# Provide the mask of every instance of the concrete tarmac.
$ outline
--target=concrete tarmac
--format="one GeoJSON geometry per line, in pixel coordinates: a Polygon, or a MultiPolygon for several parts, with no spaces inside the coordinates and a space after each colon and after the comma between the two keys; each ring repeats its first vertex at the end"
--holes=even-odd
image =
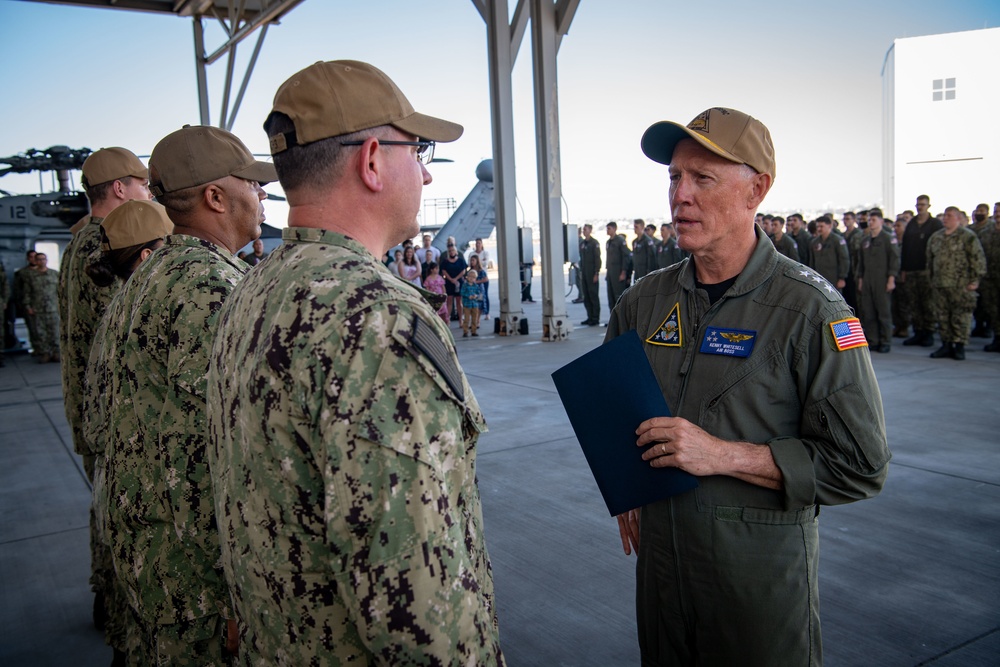
{"type": "MultiPolygon", "coordinates": [[[[971,667],[1000,665],[1000,408],[1000,354],[981,352],[986,340],[973,338],[966,361],[928,359],[929,349],[894,345],[891,353],[872,355],[882,392],[893,459],[886,487],[878,498],[850,505],[822,508],[820,588],[825,664],[829,666],[971,667]]],[[[541,303],[524,305],[531,329],[527,336],[497,337],[489,320],[478,338],[456,339],[462,362],[491,429],[480,440],[478,467],[488,542],[494,568],[503,647],[510,667],[639,665],[634,610],[634,558],[623,554],[616,523],[608,514],[556,394],[549,374],[602,342],[603,327],[577,328],[566,342],[540,342],[541,303]]],[[[25,355],[7,359],[0,381],[0,666],[109,665],[112,654],[92,625],[87,521],[90,491],[64,417],[58,363],[41,365],[25,355]]],[[[606,387],[594,378],[593,408],[600,411],[606,387]]],[[[577,323],[585,318],[582,305],[569,305],[570,320],[577,323]]]]}

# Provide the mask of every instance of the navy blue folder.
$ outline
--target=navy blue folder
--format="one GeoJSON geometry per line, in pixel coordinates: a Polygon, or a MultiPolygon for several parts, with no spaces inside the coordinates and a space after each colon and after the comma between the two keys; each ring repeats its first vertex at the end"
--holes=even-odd
{"type": "Polygon", "coordinates": [[[569,363],[551,374],[559,395],[610,513],[613,516],[695,488],[698,484],[695,476],[675,468],[654,468],[640,457],[645,449],[636,446],[636,427],[648,418],[671,415],[636,331],[631,330],[569,363]]]}

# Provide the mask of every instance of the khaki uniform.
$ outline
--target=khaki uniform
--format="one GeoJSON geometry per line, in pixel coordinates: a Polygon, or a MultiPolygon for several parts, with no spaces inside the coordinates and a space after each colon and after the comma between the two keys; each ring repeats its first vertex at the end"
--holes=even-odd
{"type": "Polygon", "coordinates": [[[643,507],[637,571],[637,611],[643,664],[821,665],[818,587],[818,505],[845,503],[877,495],[885,479],[889,457],[879,390],[866,346],[837,351],[831,325],[852,317],[840,294],[815,272],[778,254],[761,231],[748,264],[724,296],[712,306],[705,291],[695,287],[694,260],[656,273],[624,293],[609,323],[607,340],[636,328],[671,411],[721,439],[767,444],[783,477],[784,489],[778,492],[725,476],[700,476],[698,489],[643,507]],[[719,329],[738,331],[736,346],[747,355],[708,353],[719,329]],[[661,330],[670,323],[672,336],[664,337],[661,330]]]}
{"type": "Polygon", "coordinates": [[[30,271],[25,276],[23,301],[24,309],[31,308],[35,311],[32,317],[33,326],[29,327],[32,349],[38,355],[46,356],[59,354],[59,319],[57,290],[59,279],[59,272],[48,268],[44,273],[37,271],[30,271]]]}
{"type": "Polygon", "coordinates": [[[959,227],[950,235],[942,229],[932,235],[927,243],[927,267],[930,283],[933,287],[932,307],[944,343],[968,344],[973,312],[979,292],[966,289],[969,284],[978,283],[986,273],[986,261],[984,251],[975,233],[966,228],[959,227]]]}
{"type": "Polygon", "coordinates": [[[217,459],[212,462],[225,566],[243,633],[240,649],[243,665],[502,664],[491,569],[483,534],[480,498],[475,476],[476,442],[486,423],[458,361],[451,332],[416,288],[397,279],[357,241],[320,229],[287,228],[280,247],[238,287],[224,309],[209,371],[210,429],[217,459]]]}
{"type": "Polygon", "coordinates": [[[865,233],[857,254],[858,262],[856,276],[863,283],[859,295],[862,326],[869,343],[873,345],[890,345],[892,334],[891,294],[886,288],[889,276],[898,277],[899,271],[899,252],[897,240],[884,227],[876,237],[865,233]]]}
{"type": "Polygon", "coordinates": [[[107,312],[109,339],[105,341],[108,426],[106,441],[106,478],[99,503],[108,508],[107,532],[116,572],[132,608],[142,660],[215,666],[223,661],[221,616],[229,616],[229,593],[222,571],[209,464],[206,382],[210,350],[221,305],[249,267],[226,250],[188,235],[169,235],[163,247],[138,267],[107,312]]]}
{"type": "Polygon", "coordinates": [[[581,291],[587,314],[587,320],[594,323],[599,321],[600,313],[599,282],[595,282],[595,277],[599,276],[602,264],[599,242],[592,237],[588,239],[580,238],[580,257],[581,291]]]}
{"type": "Polygon", "coordinates": [[[832,232],[825,241],[820,235],[812,238],[810,248],[811,267],[833,285],[842,280],[846,281],[850,268],[850,259],[846,239],[832,232]]]}

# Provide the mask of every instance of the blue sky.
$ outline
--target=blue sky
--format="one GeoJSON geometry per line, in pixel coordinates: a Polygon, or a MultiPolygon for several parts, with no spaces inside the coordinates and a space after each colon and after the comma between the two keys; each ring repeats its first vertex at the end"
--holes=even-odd
{"type": "MultiPolygon", "coordinates": [[[[709,106],[730,106],[746,111],[768,124],[776,143],[777,179],[763,210],[818,209],[878,204],[881,197],[881,66],[894,38],[1000,26],[1000,3],[983,1],[843,1],[838,3],[799,1],[686,3],[634,0],[583,0],[559,53],[559,94],[564,196],[570,221],[667,216],[666,169],[643,157],[638,142],[648,124],[664,119],[686,122],[709,106]]],[[[161,136],[198,119],[191,21],[170,16],[0,0],[0,124],[0,156],[57,144],[93,148],[119,144],[146,155],[161,136]]],[[[267,152],[262,124],[277,86],[294,72],[318,60],[349,58],[369,61],[389,73],[419,110],[464,124],[465,136],[437,151],[455,162],[431,166],[435,180],[423,196],[463,198],[475,183],[475,165],[492,154],[484,23],[469,0],[369,0],[365,2],[306,0],[269,33],[234,130],[254,151],[267,152]]],[[[518,197],[526,220],[538,218],[534,162],[535,148],[529,32],[513,69],[518,197]]],[[[210,67],[212,120],[218,121],[223,63],[210,67]]],[[[0,190],[36,192],[38,176],[0,178],[0,190]]],[[[209,51],[221,41],[219,29],[207,22],[209,51]]],[[[269,220],[283,225],[283,208],[269,203],[269,220]]],[[[243,62],[253,47],[249,39],[240,47],[243,62]]]]}

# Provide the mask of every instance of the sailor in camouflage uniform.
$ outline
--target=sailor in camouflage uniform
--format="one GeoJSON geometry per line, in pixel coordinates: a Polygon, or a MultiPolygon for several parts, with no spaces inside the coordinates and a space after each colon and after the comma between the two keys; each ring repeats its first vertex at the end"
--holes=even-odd
{"type": "MultiPolygon", "coordinates": [[[[134,625],[129,603],[121,584],[115,575],[107,531],[108,499],[105,491],[106,477],[106,442],[110,423],[108,399],[112,385],[110,371],[117,364],[120,335],[111,340],[108,330],[108,317],[102,317],[94,333],[84,379],[81,434],[84,439],[84,447],[93,457],[93,501],[91,512],[91,542],[94,567],[92,582],[101,592],[106,613],[105,640],[115,651],[114,665],[126,664],[128,656],[132,656],[132,664],[139,665],[138,633],[128,628],[134,625]]],[[[100,241],[98,256],[87,268],[87,279],[104,288],[121,285],[142,261],[163,245],[163,238],[174,229],[164,209],[160,204],[146,200],[133,200],[116,207],[102,220],[98,230],[100,241]]],[[[120,297],[117,288],[111,302],[105,310],[110,309],[120,297]]]]}
{"type": "Polygon", "coordinates": [[[29,332],[29,338],[34,337],[34,317],[28,314],[26,310],[24,297],[25,293],[25,286],[27,282],[33,274],[35,267],[37,252],[33,249],[26,251],[26,265],[14,271],[11,292],[11,299],[15,307],[15,321],[17,316],[22,317],[29,332]]]}
{"type": "Polygon", "coordinates": [[[72,430],[74,450],[81,455],[87,477],[93,481],[93,453],[86,450],[82,430],[83,385],[93,336],[109,302],[120,287],[119,281],[103,287],[97,286],[86,274],[86,267],[100,258],[100,226],[103,219],[118,206],[132,199],[150,199],[147,169],[133,153],[123,148],[113,147],[99,150],[90,155],[82,166],[82,183],[91,207],[91,213],[75,224],[71,230],[74,235],[63,253],[58,290],[60,322],[60,348],[62,352],[62,378],[64,402],[68,422],[72,430]]]}
{"type": "Polygon", "coordinates": [[[931,358],[951,357],[957,360],[965,360],[965,346],[968,342],[980,279],[986,274],[986,262],[982,245],[974,232],[962,226],[958,207],[951,206],[946,209],[942,219],[943,228],[931,235],[927,244],[927,269],[932,290],[931,297],[931,309],[935,316],[942,339],[942,347],[930,354],[931,358]]]}
{"type": "MultiPolygon", "coordinates": [[[[83,432],[84,416],[83,412],[85,376],[94,334],[111,299],[120,287],[120,280],[113,276],[110,284],[99,286],[86,274],[87,267],[101,257],[101,222],[110,212],[131,199],[150,199],[147,169],[133,153],[123,148],[113,147],[98,150],[90,155],[82,166],[82,183],[92,211],[72,227],[73,236],[63,253],[58,288],[62,382],[65,411],[72,433],[74,451],[81,456],[86,476],[93,483],[95,453],[88,448],[83,432]]],[[[123,625],[114,621],[108,627],[105,606],[105,584],[113,580],[111,553],[96,533],[97,522],[92,505],[90,515],[91,573],[90,584],[95,593],[94,608],[95,625],[104,630],[107,642],[118,650],[124,650],[123,625]]]]}
{"type": "Polygon", "coordinates": [[[30,331],[33,352],[38,355],[40,364],[60,360],[59,341],[59,321],[57,288],[59,280],[59,272],[48,267],[45,253],[36,253],[35,262],[35,270],[25,275],[23,303],[25,312],[33,318],[34,326],[30,331]]]}
{"type": "Polygon", "coordinates": [[[279,89],[265,127],[290,210],[283,243],[237,287],[223,311],[209,371],[210,428],[218,459],[212,462],[225,567],[241,626],[241,662],[246,665],[503,665],[476,473],[476,442],[486,423],[460,365],[450,332],[418,289],[394,277],[379,261],[388,249],[419,232],[416,220],[434,142],[458,139],[462,126],[417,113],[382,71],[358,61],[319,62],[290,77],[279,89]]]}
{"type": "Polygon", "coordinates": [[[206,372],[218,314],[227,296],[249,267],[233,254],[260,234],[263,215],[261,184],[277,179],[272,165],[257,162],[236,136],[217,128],[188,126],[160,140],[150,158],[150,190],[165,207],[175,227],[164,246],[136,269],[107,313],[109,333],[118,338],[108,390],[110,411],[104,494],[108,512],[108,534],[116,572],[133,610],[139,655],[129,657],[138,664],[223,665],[223,628],[231,600],[223,577],[207,453],[206,372]]]}

